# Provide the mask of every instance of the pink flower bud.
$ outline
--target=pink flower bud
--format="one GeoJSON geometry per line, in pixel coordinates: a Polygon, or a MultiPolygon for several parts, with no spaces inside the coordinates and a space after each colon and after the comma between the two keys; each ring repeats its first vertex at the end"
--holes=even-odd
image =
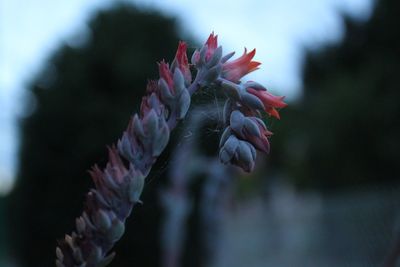
{"type": "Polygon", "coordinates": [[[270,147],[269,141],[268,138],[272,137],[272,132],[271,132],[266,128],[264,124],[263,124],[255,118],[253,117],[248,117],[247,119],[252,121],[252,122],[256,124],[260,132],[259,136],[252,134],[245,128],[244,134],[245,138],[245,140],[249,141],[255,148],[266,153],[269,153],[270,147]]]}
{"type": "Polygon", "coordinates": [[[173,94],[174,93],[173,88],[173,75],[169,67],[169,66],[168,62],[167,64],[164,60],[159,63],[159,72],[160,78],[164,79],[169,87],[169,88],[173,94]]]}
{"type": "Polygon", "coordinates": [[[203,64],[214,60],[213,59],[217,61],[213,66],[218,63],[222,56],[214,57],[214,55],[217,49],[217,53],[222,53],[222,48],[218,49],[218,36],[213,33],[211,33],[206,42],[203,46],[200,51],[198,50],[195,51],[192,57],[192,62],[194,65],[203,64]]]}
{"type": "Polygon", "coordinates": [[[214,53],[218,46],[218,35],[214,35],[214,32],[212,32],[206,42],[207,47],[208,47],[205,57],[206,62],[209,61],[214,53]]]}
{"type": "Polygon", "coordinates": [[[186,50],[187,50],[187,46],[185,42],[181,41],[180,40],[178,47],[172,66],[175,66],[179,68],[183,75],[185,79],[185,83],[188,84],[190,83],[192,79],[189,65],[186,50]]]}

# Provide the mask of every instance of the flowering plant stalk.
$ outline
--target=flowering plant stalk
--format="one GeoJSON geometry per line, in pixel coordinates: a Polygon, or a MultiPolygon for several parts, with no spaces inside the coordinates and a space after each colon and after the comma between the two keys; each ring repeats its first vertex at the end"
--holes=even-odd
{"type": "Polygon", "coordinates": [[[245,50],[244,54],[236,60],[229,61],[234,53],[223,56],[222,46],[218,46],[217,36],[212,33],[201,49],[194,52],[189,65],[185,42],[180,42],[174,59],[171,65],[163,61],[159,63],[159,79],[148,83],[146,94],[142,99],[140,113],[133,115],[126,129],[116,146],[109,147],[109,161],[103,169],[95,165],[90,172],[95,186],[87,195],[84,211],[76,220],[76,230],[62,240],[56,250],[56,267],[84,266],[89,267],[107,266],[111,261],[116,253],[109,253],[113,246],[123,236],[125,221],[130,214],[134,205],[139,202],[145,180],[157,158],[168,144],[170,133],[180,120],[184,118],[189,108],[192,94],[203,87],[212,87],[226,92],[228,96],[224,109],[224,115],[226,128],[221,138],[219,155],[222,162],[236,165],[249,172],[253,169],[256,156],[256,149],[265,152],[269,151],[269,138],[271,134],[260,117],[263,110],[270,115],[279,118],[278,108],[284,107],[283,97],[272,96],[262,85],[255,82],[242,83],[240,80],[244,75],[257,69],[260,63],[253,61],[255,49],[249,53],[245,50]],[[196,70],[196,77],[192,80],[191,67],[196,70]]]}

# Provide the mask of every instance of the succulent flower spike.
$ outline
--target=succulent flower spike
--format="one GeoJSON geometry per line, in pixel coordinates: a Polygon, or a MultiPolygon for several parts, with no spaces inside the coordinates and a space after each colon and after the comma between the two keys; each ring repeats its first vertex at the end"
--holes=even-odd
{"type": "Polygon", "coordinates": [[[186,43],[180,41],[172,66],[163,60],[159,64],[159,79],[148,83],[146,93],[142,100],[139,114],[134,114],[130,120],[127,128],[115,147],[109,148],[109,161],[104,169],[96,166],[90,172],[95,186],[87,195],[84,211],[76,220],[76,230],[62,240],[56,250],[56,267],[86,266],[91,267],[105,266],[110,263],[115,254],[110,252],[115,243],[122,237],[125,228],[124,224],[135,204],[139,203],[145,180],[157,158],[168,144],[170,134],[180,120],[184,118],[190,106],[192,94],[204,87],[210,87],[226,92],[228,99],[223,109],[225,129],[220,141],[220,158],[223,163],[236,165],[249,173],[255,167],[256,149],[265,152],[269,151],[269,138],[272,134],[260,118],[260,110],[264,110],[273,117],[279,118],[278,108],[286,107],[282,97],[273,96],[261,85],[255,82],[241,83],[240,79],[245,75],[257,69],[260,63],[252,60],[255,54],[255,49],[248,53],[246,49],[243,55],[235,60],[229,61],[234,52],[223,56],[222,46],[218,46],[217,36],[212,32],[201,49],[194,52],[191,59],[196,74],[193,80],[186,52],[186,43]]]}
{"type": "Polygon", "coordinates": [[[223,64],[223,74],[222,76],[228,80],[236,83],[237,82],[245,75],[258,69],[258,66],[262,64],[260,63],[252,60],[255,55],[257,49],[253,49],[251,52],[247,53],[247,49],[245,48],[243,55],[235,60],[231,61],[229,61],[223,64]]]}

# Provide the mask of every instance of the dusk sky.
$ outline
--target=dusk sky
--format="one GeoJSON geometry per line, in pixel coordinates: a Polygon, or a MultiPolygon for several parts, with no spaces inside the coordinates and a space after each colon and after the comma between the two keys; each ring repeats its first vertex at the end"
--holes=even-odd
{"type": "MultiPolygon", "coordinates": [[[[245,47],[250,49],[257,48],[256,60],[262,62],[261,69],[248,77],[264,83],[274,92],[280,95],[286,95],[289,101],[301,97],[301,69],[304,47],[315,49],[328,42],[339,41],[343,33],[341,12],[361,20],[367,19],[372,9],[373,0],[287,0],[276,1],[270,0],[223,1],[207,0],[199,1],[177,0],[138,0],[132,1],[145,8],[154,8],[168,15],[176,16],[183,26],[181,30],[199,40],[205,40],[212,30],[218,35],[226,53],[235,50],[240,55],[245,47]]],[[[72,0],[64,1],[42,0],[2,0],[0,4],[0,173],[0,195],[5,193],[11,188],[17,166],[17,155],[18,139],[17,118],[30,114],[26,106],[34,107],[34,102],[27,106],[28,93],[25,88],[30,79],[39,71],[42,64],[61,44],[66,42],[73,46],[74,35],[87,33],[86,22],[100,9],[107,8],[110,4],[124,1],[90,0],[72,0]]]]}

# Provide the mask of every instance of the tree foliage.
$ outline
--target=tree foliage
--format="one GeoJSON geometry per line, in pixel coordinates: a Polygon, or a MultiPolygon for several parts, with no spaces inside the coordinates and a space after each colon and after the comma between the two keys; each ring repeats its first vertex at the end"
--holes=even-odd
{"type": "Polygon", "coordinates": [[[399,83],[400,71],[400,30],[398,26],[399,2],[392,0],[377,1],[372,17],[365,23],[348,18],[344,18],[345,34],[343,40],[338,43],[328,45],[317,51],[307,51],[304,69],[304,95],[297,105],[292,105],[283,114],[284,119],[275,131],[280,133],[272,142],[276,145],[272,155],[281,165],[298,184],[328,189],[357,184],[387,182],[397,180],[398,151],[400,151],[400,106],[397,101],[400,97],[399,83]],[[279,155],[274,155],[282,150],[286,152],[279,155]]]}

